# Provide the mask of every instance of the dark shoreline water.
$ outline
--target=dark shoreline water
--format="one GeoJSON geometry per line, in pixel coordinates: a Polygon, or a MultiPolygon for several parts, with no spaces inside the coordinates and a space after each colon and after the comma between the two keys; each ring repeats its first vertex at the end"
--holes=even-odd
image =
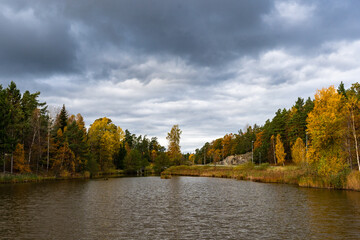
{"type": "Polygon", "coordinates": [[[232,179],[185,177],[175,177],[165,180],[158,177],[144,177],[130,178],[121,178],[89,180],[65,181],[0,185],[0,227],[1,239],[358,239],[360,235],[360,192],[302,188],[285,184],[267,184],[248,181],[237,181],[232,179]]]}

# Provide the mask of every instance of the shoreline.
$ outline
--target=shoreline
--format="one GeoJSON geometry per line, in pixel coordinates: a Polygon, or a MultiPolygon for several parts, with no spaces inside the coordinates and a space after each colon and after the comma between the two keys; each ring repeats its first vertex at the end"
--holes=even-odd
{"type": "MultiPolygon", "coordinates": [[[[227,178],[265,183],[271,183],[292,184],[301,187],[331,189],[356,191],[360,191],[360,172],[355,170],[347,174],[334,179],[328,179],[310,175],[303,169],[297,166],[292,165],[288,166],[270,166],[269,164],[255,165],[250,163],[236,166],[219,166],[199,165],[187,166],[183,165],[179,166],[173,166],[163,171],[160,176],[163,179],[169,179],[173,176],[189,176],[204,177],[227,178]]],[[[29,183],[66,180],[101,179],[124,177],[134,175],[128,175],[122,170],[107,172],[101,172],[91,176],[89,172],[72,175],[60,176],[51,176],[31,174],[6,174],[0,173],[0,184],[29,183]]]]}
{"type": "Polygon", "coordinates": [[[52,181],[70,180],[85,179],[93,179],[110,178],[123,177],[127,175],[121,170],[116,170],[118,171],[108,172],[100,172],[95,175],[91,176],[92,175],[88,172],[80,173],[72,175],[62,176],[56,176],[36,174],[8,174],[0,173],[0,184],[28,183],[43,182],[52,181]]]}
{"type": "Polygon", "coordinates": [[[233,166],[205,166],[201,165],[191,166],[172,166],[161,173],[161,179],[168,179],[174,176],[192,176],[205,177],[228,178],[266,183],[273,183],[292,184],[301,187],[315,188],[332,189],[343,190],[360,191],[360,173],[357,171],[353,171],[348,174],[335,179],[328,179],[310,175],[302,168],[295,166],[271,166],[267,164],[258,165],[258,166],[251,164],[243,164],[245,165],[233,166]]]}

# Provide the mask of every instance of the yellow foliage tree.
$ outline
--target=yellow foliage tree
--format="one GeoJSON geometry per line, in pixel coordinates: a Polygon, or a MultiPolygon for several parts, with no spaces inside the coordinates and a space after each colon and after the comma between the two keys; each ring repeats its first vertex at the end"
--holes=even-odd
{"type": "Polygon", "coordinates": [[[301,138],[299,137],[294,144],[291,149],[291,153],[293,162],[298,165],[302,164],[305,162],[306,152],[305,146],[301,138]]]}
{"type": "Polygon", "coordinates": [[[176,165],[180,165],[182,156],[180,149],[180,140],[182,132],[179,127],[179,125],[174,125],[171,130],[168,134],[166,138],[169,142],[168,149],[168,155],[171,161],[176,165]]]}
{"type": "Polygon", "coordinates": [[[280,134],[278,134],[276,138],[275,155],[276,153],[277,162],[278,164],[282,164],[284,165],[286,153],[285,153],[283,144],[281,140],[280,134]]]}
{"type": "Polygon", "coordinates": [[[61,174],[74,173],[75,171],[76,159],[75,155],[71,150],[69,147],[69,144],[65,141],[62,146],[58,148],[53,159],[52,160],[53,164],[52,165],[52,170],[57,174],[61,174]]]}
{"type": "Polygon", "coordinates": [[[22,144],[17,144],[16,148],[13,154],[14,162],[14,170],[19,172],[20,173],[26,173],[31,172],[31,171],[28,164],[26,163],[25,158],[24,148],[22,144]]]}
{"type": "Polygon", "coordinates": [[[121,128],[112,123],[111,119],[105,117],[95,120],[91,126],[89,130],[88,137],[89,144],[92,152],[94,156],[100,167],[100,170],[103,171],[113,167],[113,158],[115,153],[119,150],[121,141],[124,137],[124,133],[121,128]]]}
{"type": "Polygon", "coordinates": [[[221,157],[221,151],[222,150],[218,149],[211,148],[208,152],[208,153],[211,157],[213,161],[214,164],[216,165],[217,162],[220,161],[221,157]]]}
{"type": "Polygon", "coordinates": [[[307,159],[308,163],[313,165],[318,174],[327,177],[336,174],[345,167],[346,153],[343,148],[344,138],[344,134],[347,128],[345,119],[344,118],[344,112],[343,103],[341,100],[341,95],[337,92],[333,86],[330,87],[319,90],[315,93],[314,108],[309,114],[307,120],[307,126],[311,139],[310,145],[309,146],[307,159]]]}

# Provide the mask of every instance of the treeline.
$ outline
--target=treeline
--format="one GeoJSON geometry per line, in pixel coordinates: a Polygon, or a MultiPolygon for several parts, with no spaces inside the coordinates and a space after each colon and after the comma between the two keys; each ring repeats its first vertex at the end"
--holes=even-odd
{"type": "Polygon", "coordinates": [[[360,130],[360,84],[356,83],[346,90],[342,82],[337,90],[333,86],[316,91],[314,99],[306,99],[298,98],[294,105],[289,109],[279,109],[271,120],[267,120],[263,126],[251,126],[234,134],[227,134],[223,137],[206,144],[200,149],[196,149],[192,159],[196,164],[215,163],[224,159],[228,156],[253,152],[253,163],[288,164],[294,163],[304,166],[315,174],[323,176],[334,176],[349,169],[360,168],[359,157],[358,137],[360,130]]]}
{"type": "Polygon", "coordinates": [[[21,94],[15,83],[11,82],[7,88],[0,87],[0,165],[4,173],[31,173],[65,176],[83,173],[87,171],[94,174],[98,172],[107,172],[117,169],[122,169],[129,173],[142,173],[146,170],[158,173],[171,165],[183,163],[184,159],[180,151],[179,141],[181,132],[177,125],[173,126],[174,132],[168,134],[169,145],[172,149],[168,152],[159,143],[156,137],[150,139],[145,136],[137,136],[128,130],[123,131],[120,127],[115,125],[109,118],[104,117],[96,120],[86,129],[84,120],[80,113],[76,115],[70,115],[64,105],[54,118],[51,118],[46,104],[38,101],[40,92],[32,93],[28,91],[21,94]]]}
{"type": "Polygon", "coordinates": [[[255,126],[247,126],[244,131],[240,130],[236,133],[230,133],[209,143],[205,143],[201,149],[196,149],[194,159],[197,164],[217,162],[231,155],[245,154],[254,150],[254,162],[257,163],[263,162],[276,163],[276,159],[274,154],[276,143],[276,136],[280,135],[284,146],[284,150],[286,154],[287,161],[291,161],[290,154],[291,146],[299,136],[305,143],[306,139],[306,121],[308,113],[311,112],[314,106],[314,102],[309,97],[306,101],[299,97],[298,99],[292,108],[288,110],[284,109],[279,109],[272,120],[267,120],[263,126],[253,125],[255,126]]]}

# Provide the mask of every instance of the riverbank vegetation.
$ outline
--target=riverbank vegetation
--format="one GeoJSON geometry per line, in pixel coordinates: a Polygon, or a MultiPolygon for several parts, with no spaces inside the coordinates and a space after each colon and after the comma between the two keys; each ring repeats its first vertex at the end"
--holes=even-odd
{"type": "Polygon", "coordinates": [[[306,175],[299,180],[299,185],[305,186],[318,187],[351,188],[349,184],[355,187],[360,183],[359,174],[360,168],[358,138],[360,131],[360,84],[355,83],[347,90],[342,82],[337,90],[332,86],[317,91],[314,100],[308,98],[306,101],[300,97],[290,109],[279,109],[272,120],[267,120],[263,126],[254,125],[253,127],[249,126],[244,131],[240,130],[237,134],[227,134],[223,137],[206,144],[200,149],[195,149],[194,164],[215,163],[231,155],[242,154],[253,151],[253,162],[258,164],[266,162],[275,166],[282,165],[296,164],[298,168],[302,169],[306,175]]]}
{"type": "Polygon", "coordinates": [[[163,170],[171,165],[184,163],[184,158],[180,151],[180,137],[181,131],[176,124],[168,135],[170,146],[168,153],[159,143],[156,137],[150,139],[145,136],[137,136],[128,130],[123,131],[121,127],[114,124],[111,119],[104,117],[97,119],[87,128],[81,114],[74,115],[69,113],[64,104],[61,109],[50,112],[47,105],[38,100],[40,92],[32,93],[26,91],[22,94],[13,81],[7,88],[0,87],[0,170],[0,182],[39,181],[44,179],[83,178],[106,175],[137,174],[159,174],[163,170]]]}
{"type": "Polygon", "coordinates": [[[303,187],[328,188],[353,190],[360,191],[360,174],[357,170],[350,173],[341,173],[333,178],[326,178],[309,174],[306,169],[300,166],[293,165],[281,166],[272,166],[267,163],[263,163],[259,165],[255,165],[250,162],[249,163],[237,166],[205,166],[201,165],[185,166],[173,166],[162,172],[161,177],[164,179],[168,179],[172,176],[192,176],[207,177],[230,178],[241,180],[247,180],[268,183],[279,183],[294,184],[303,187]]]}
{"type": "MultiPolygon", "coordinates": [[[[156,137],[150,139],[145,136],[137,136],[126,129],[125,131],[106,117],[96,119],[87,129],[82,114],[72,115],[64,106],[51,114],[45,103],[38,102],[39,92],[33,93],[26,91],[21,94],[15,83],[11,82],[7,88],[0,87],[0,166],[2,170],[1,179],[22,178],[21,173],[31,179],[35,176],[47,178],[93,177],[120,171],[125,174],[159,174],[164,171],[169,174],[171,170],[165,170],[172,166],[199,164],[215,164],[229,156],[252,152],[252,164],[260,164],[251,168],[246,165],[232,169],[217,167],[213,174],[233,174],[236,169],[237,178],[263,179],[262,181],[288,182],[311,187],[326,187],[352,189],[359,189],[360,182],[359,175],[360,168],[358,138],[360,131],[360,84],[356,83],[346,90],[342,83],[337,90],[332,86],[317,91],[314,98],[303,99],[299,98],[290,109],[279,109],[271,120],[267,120],[263,126],[249,126],[235,134],[231,133],[204,145],[201,149],[196,149],[194,153],[181,154],[180,139],[181,131],[178,125],[174,125],[166,137],[169,142],[168,149],[160,145],[156,137]]],[[[198,168],[194,166],[186,170],[192,173],[198,168]]],[[[201,168],[201,174],[210,174],[205,168],[201,168]]]]}
{"type": "Polygon", "coordinates": [[[14,173],[16,174],[2,173],[0,175],[0,184],[3,183],[18,183],[37,182],[48,181],[61,180],[82,179],[86,179],[93,178],[91,179],[104,178],[111,178],[122,177],[126,176],[124,171],[122,170],[111,170],[113,171],[103,172],[99,172],[96,174],[91,175],[90,172],[86,171],[81,173],[70,174],[52,175],[39,174],[29,173],[14,173]]]}
{"type": "Polygon", "coordinates": [[[296,166],[271,166],[267,163],[256,165],[249,162],[249,163],[236,166],[204,166],[200,165],[194,166],[175,166],[171,167],[163,172],[161,176],[195,176],[208,177],[231,178],[241,180],[249,180],[261,182],[274,183],[284,183],[297,184],[299,180],[304,174],[304,170],[296,166]]]}

